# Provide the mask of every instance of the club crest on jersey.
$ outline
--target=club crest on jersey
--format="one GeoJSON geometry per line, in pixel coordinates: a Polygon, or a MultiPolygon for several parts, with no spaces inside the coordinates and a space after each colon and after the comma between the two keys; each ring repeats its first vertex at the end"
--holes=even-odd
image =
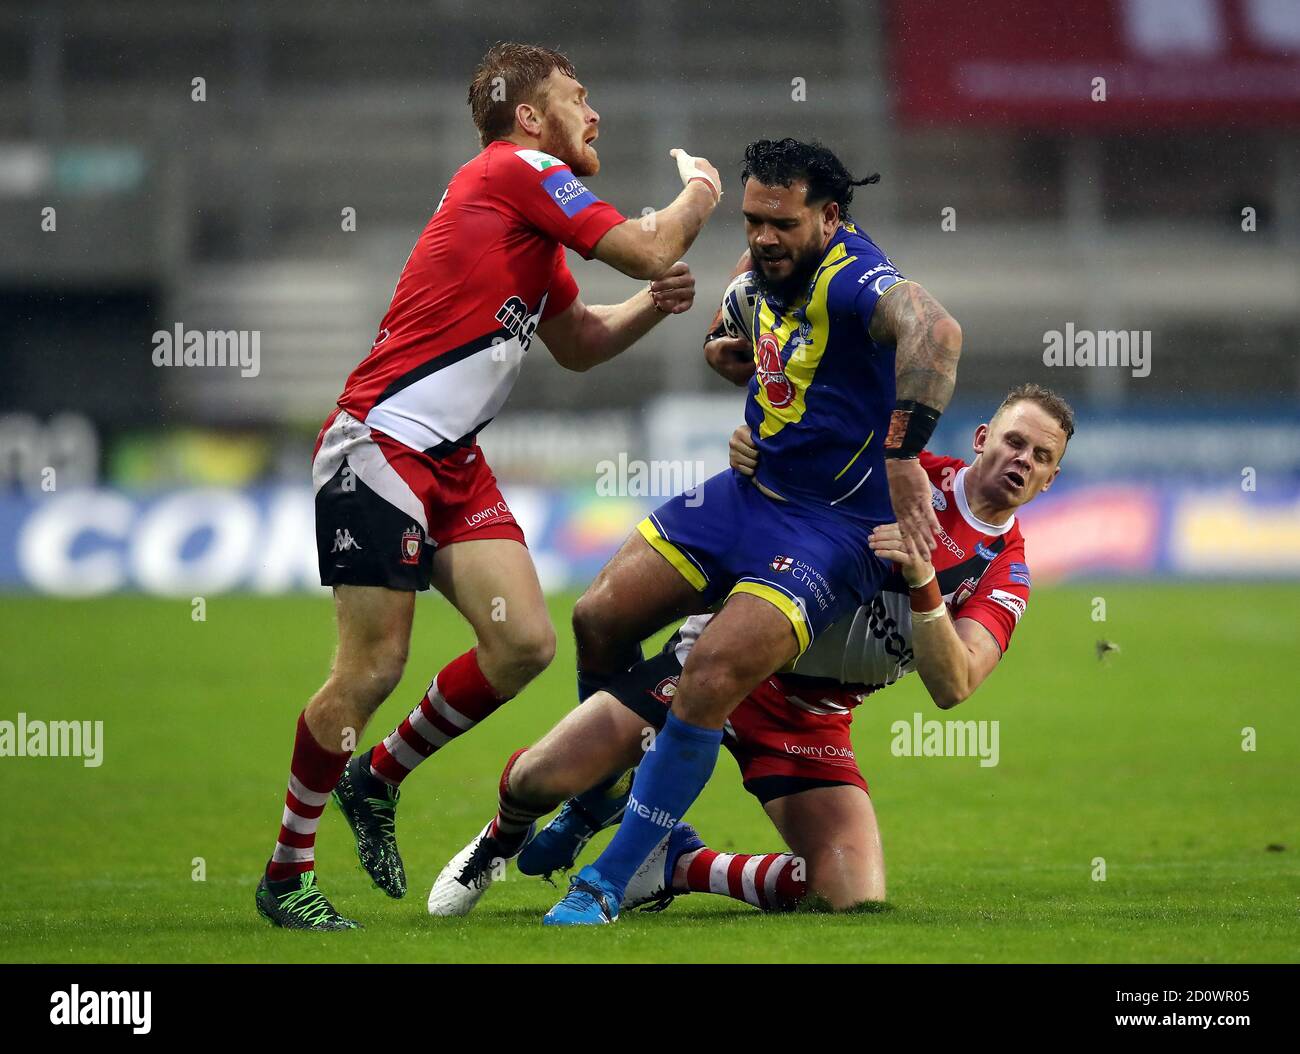
{"type": "Polygon", "coordinates": [[[771,569],[778,572],[786,572],[792,567],[793,561],[789,556],[778,555],[773,558],[770,563],[771,569]]]}
{"type": "Polygon", "coordinates": [[[781,358],[780,346],[775,336],[770,333],[763,333],[756,344],[756,369],[758,381],[763,388],[768,402],[774,408],[782,408],[791,404],[795,396],[795,387],[786,376],[781,358]]]}
{"type": "Polygon", "coordinates": [[[951,606],[955,609],[963,604],[974,595],[978,584],[976,578],[967,578],[961,584],[954,593],[951,606]]]}
{"type": "Polygon", "coordinates": [[[812,323],[806,319],[801,321],[794,335],[791,337],[790,344],[791,348],[796,348],[802,345],[810,345],[812,342],[812,323]]]}
{"type": "Polygon", "coordinates": [[[420,552],[424,534],[416,524],[409,529],[403,532],[401,540],[401,563],[409,565],[415,565],[419,563],[420,552]]]}
{"type": "Polygon", "coordinates": [[[932,504],[935,509],[939,511],[945,511],[948,506],[947,498],[939,487],[935,486],[932,481],[931,485],[932,493],[932,504]]]}
{"type": "Polygon", "coordinates": [[[663,678],[659,683],[651,692],[652,696],[665,705],[669,705],[675,696],[677,689],[678,678],[674,676],[663,678]]]}

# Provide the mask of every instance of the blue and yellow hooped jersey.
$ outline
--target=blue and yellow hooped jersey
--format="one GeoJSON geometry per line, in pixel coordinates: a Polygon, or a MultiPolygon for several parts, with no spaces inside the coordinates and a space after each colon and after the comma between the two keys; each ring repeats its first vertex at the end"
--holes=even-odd
{"type": "Polygon", "coordinates": [[[794,503],[826,507],[853,518],[882,521],[892,518],[882,449],[895,401],[895,348],[872,341],[867,330],[879,299],[906,280],[870,238],[845,221],[832,238],[804,296],[785,305],[760,296],[754,315],[755,376],[750,382],[745,414],[760,453],[756,479],[768,489],[794,503]]]}

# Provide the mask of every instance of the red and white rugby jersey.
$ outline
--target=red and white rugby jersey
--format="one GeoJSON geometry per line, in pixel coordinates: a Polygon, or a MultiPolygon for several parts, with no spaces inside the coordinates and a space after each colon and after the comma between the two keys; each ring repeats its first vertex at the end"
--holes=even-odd
{"type": "MultiPolygon", "coordinates": [[[[953,619],[971,618],[989,630],[1004,653],[1029,600],[1030,574],[1025,559],[1024,540],[1014,516],[999,526],[980,521],[970,510],[964,487],[967,466],[962,460],[922,453],[919,458],[932,483],[932,500],[940,526],[939,545],[931,556],[939,586],[953,619]]],[[[888,576],[881,592],[869,602],[819,634],[791,671],[775,678],[791,704],[814,713],[844,712],[861,701],[863,695],[892,683],[916,668],[911,643],[910,593],[899,571],[888,576]],[[828,682],[837,682],[844,690],[829,690],[828,682]]],[[[710,616],[692,616],[682,628],[678,656],[683,662],[710,616]]]]}
{"type": "Polygon", "coordinates": [[[561,160],[544,153],[497,140],[459,169],[407,260],[370,353],[350,375],[338,403],[345,412],[406,445],[436,457],[465,444],[500,410],[513,386],[537,324],[569,308],[579,291],[564,259],[565,245],[589,259],[599,238],[625,219],[615,208],[595,197],[561,160]]]}

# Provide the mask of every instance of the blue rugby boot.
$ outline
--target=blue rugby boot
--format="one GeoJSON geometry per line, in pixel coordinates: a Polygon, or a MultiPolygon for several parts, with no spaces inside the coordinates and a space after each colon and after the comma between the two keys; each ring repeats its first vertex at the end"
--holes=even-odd
{"type": "Polygon", "coordinates": [[[605,881],[594,867],[586,866],[570,879],[570,888],[563,898],[542,918],[543,925],[556,926],[601,925],[616,922],[622,890],[605,881]]]}
{"type": "Polygon", "coordinates": [[[597,832],[616,823],[622,818],[630,792],[635,770],[628,770],[612,781],[606,781],[566,802],[559,812],[528,844],[516,860],[517,869],[522,874],[549,878],[553,872],[566,872],[572,868],[583,848],[597,832]]]}

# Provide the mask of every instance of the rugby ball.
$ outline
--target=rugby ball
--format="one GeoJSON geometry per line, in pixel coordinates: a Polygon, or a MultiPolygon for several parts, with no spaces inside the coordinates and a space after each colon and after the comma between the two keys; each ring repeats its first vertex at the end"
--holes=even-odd
{"type": "Polygon", "coordinates": [[[752,339],[754,315],[758,294],[752,271],[745,271],[735,277],[730,283],[723,297],[721,306],[723,327],[729,337],[752,339]]]}

